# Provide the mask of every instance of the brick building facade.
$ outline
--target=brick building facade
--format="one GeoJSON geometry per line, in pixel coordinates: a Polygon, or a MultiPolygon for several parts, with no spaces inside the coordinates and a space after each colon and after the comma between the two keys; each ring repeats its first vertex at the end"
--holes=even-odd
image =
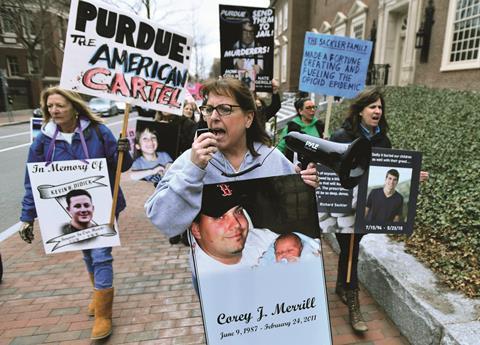
{"type": "Polygon", "coordinates": [[[367,81],[374,83],[393,85],[402,85],[416,84],[439,88],[466,89],[474,90],[480,88],[480,2],[471,0],[272,0],[270,6],[275,8],[277,25],[276,34],[275,77],[280,80],[283,90],[297,92],[305,31],[311,31],[328,34],[342,35],[374,41],[373,61],[367,81]],[[286,28],[282,26],[286,8],[288,13],[288,24],[286,28]]]}
{"type": "Polygon", "coordinates": [[[68,14],[68,5],[61,6],[60,3],[46,0],[41,3],[47,7],[40,10],[37,6],[26,1],[17,7],[8,1],[2,2],[0,9],[0,76],[3,86],[0,91],[0,111],[5,111],[7,102],[11,99],[10,110],[34,108],[39,106],[39,95],[43,87],[59,83],[63,58],[63,46],[66,33],[68,14]],[[28,43],[34,48],[34,54],[38,57],[36,61],[31,57],[33,49],[27,49],[28,43]]]}

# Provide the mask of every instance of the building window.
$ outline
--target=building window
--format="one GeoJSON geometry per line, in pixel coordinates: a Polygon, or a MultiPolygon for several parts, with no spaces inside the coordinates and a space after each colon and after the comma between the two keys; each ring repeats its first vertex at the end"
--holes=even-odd
{"type": "Polygon", "coordinates": [[[15,34],[15,28],[12,16],[9,14],[7,15],[1,16],[2,32],[4,34],[15,34]]]}
{"type": "Polygon", "coordinates": [[[282,30],[283,20],[283,13],[281,8],[278,12],[278,18],[277,22],[278,26],[277,27],[277,32],[279,36],[282,33],[283,29],[282,30]]]}
{"type": "Polygon", "coordinates": [[[343,24],[336,27],[334,29],[334,35],[341,36],[345,36],[346,34],[346,26],[347,25],[343,24]]]}
{"type": "Polygon", "coordinates": [[[284,4],[283,9],[283,30],[287,30],[288,26],[288,1],[284,4]]]}
{"type": "Polygon", "coordinates": [[[7,64],[8,76],[20,76],[20,69],[17,57],[13,56],[7,56],[7,64]]]}
{"type": "Polygon", "coordinates": [[[287,44],[286,44],[282,46],[281,57],[281,81],[282,83],[287,81],[287,44]]]}
{"type": "Polygon", "coordinates": [[[443,52],[441,71],[477,68],[480,68],[480,1],[468,0],[452,0],[450,3],[447,22],[447,27],[443,52]]]}
{"type": "Polygon", "coordinates": [[[29,36],[34,36],[36,31],[35,28],[34,19],[35,21],[35,16],[31,13],[28,14],[22,17],[24,30],[24,34],[28,37],[29,36]]]}
{"type": "Polygon", "coordinates": [[[280,61],[279,52],[277,48],[276,48],[274,52],[274,79],[279,80],[280,80],[280,61]]]}
{"type": "Polygon", "coordinates": [[[332,23],[333,31],[334,36],[335,35],[342,36],[346,36],[346,26],[347,16],[343,13],[338,11],[332,23]]]}
{"type": "Polygon", "coordinates": [[[364,39],[365,37],[365,28],[366,16],[365,14],[352,19],[350,29],[350,37],[358,39],[364,39]]]}

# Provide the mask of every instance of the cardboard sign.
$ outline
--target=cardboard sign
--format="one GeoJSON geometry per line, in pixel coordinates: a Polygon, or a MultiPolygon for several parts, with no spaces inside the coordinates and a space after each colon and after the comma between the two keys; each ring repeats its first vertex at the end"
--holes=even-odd
{"type": "Polygon", "coordinates": [[[156,22],[148,20],[98,1],[72,0],[70,10],[60,87],[93,96],[126,102],[143,107],[181,115],[185,95],[184,88],[187,82],[189,61],[191,52],[192,41],[190,37],[160,26],[156,22]]]}
{"type": "Polygon", "coordinates": [[[44,246],[46,254],[95,248],[120,246],[118,227],[112,228],[109,223],[112,199],[106,160],[102,158],[83,161],[74,160],[66,161],[56,161],[47,166],[45,162],[28,163],[27,166],[44,246]]]}
{"type": "Polygon", "coordinates": [[[304,184],[299,174],[283,176],[206,185],[203,190],[200,218],[191,227],[193,261],[201,305],[207,343],[211,345],[270,344],[288,345],[293,344],[331,344],[331,334],[326,293],[325,280],[318,225],[316,218],[314,190],[304,184]],[[230,261],[233,256],[237,262],[230,261]]]}
{"type": "Polygon", "coordinates": [[[274,21],[275,23],[274,10],[271,8],[260,8],[220,5],[220,29],[221,51],[221,74],[235,77],[243,81],[252,91],[263,92],[261,91],[272,92],[271,82],[273,75],[274,21]]]}
{"type": "Polygon", "coordinates": [[[303,91],[333,96],[339,96],[347,98],[353,98],[357,94],[364,89],[366,76],[372,48],[372,42],[340,36],[322,34],[318,34],[311,32],[307,32],[305,36],[304,49],[300,77],[300,84],[299,89],[303,91]]]}
{"type": "MultiPolygon", "coordinates": [[[[351,207],[351,212],[346,209],[339,209],[324,207],[319,207],[319,225],[322,232],[345,233],[390,233],[411,235],[413,231],[413,224],[416,210],[421,162],[421,152],[377,148],[373,147],[372,152],[372,157],[369,169],[366,173],[357,187],[350,191],[340,188],[337,190],[345,192],[329,199],[317,193],[319,206],[326,203],[331,202],[338,204],[346,204],[351,207]],[[350,203],[345,197],[346,193],[350,193],[350,203]]],[[[335,175],[330,175],[331,180],[338,182],[339,178],[335,175]]]]}

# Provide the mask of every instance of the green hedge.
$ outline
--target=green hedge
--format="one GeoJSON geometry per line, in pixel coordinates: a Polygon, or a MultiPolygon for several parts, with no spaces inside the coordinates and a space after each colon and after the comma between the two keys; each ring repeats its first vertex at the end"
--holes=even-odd
{"type": "MultiPolygon", "coordinates": [[[[394,148],[415,150],[423,152],[422,170],[430,172],[430,180],[421,186],[421,191],[419,195],[414,235],[405,240],[407,250],[432,269],[443,283],[454,289],[460,290],[470,297],[480,297],[480,143],[480,94],[472,92],[434,89],[415,86],[407,87],[387,87],[385,91],[386,113],[390,128],[389,134],[394,148]]],[[[332,115],[332,129],[340,126],[348,104],[343,104],[335,108],[332,115]]]]}

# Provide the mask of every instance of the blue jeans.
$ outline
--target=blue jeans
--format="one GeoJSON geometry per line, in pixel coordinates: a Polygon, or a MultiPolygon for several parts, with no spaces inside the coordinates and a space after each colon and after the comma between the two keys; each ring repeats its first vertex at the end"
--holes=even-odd
{"type": "Polygon", "coordinates": [[[110,246],[105,248],[98,248],[83,250],[84,259],[88,272],[93,274],[94,278],[94,288],[98,290],[103,289],[111,288],[113,285],[113,265],[112,267],[113,258],[111,254],[112,249],[110,246]]]}

